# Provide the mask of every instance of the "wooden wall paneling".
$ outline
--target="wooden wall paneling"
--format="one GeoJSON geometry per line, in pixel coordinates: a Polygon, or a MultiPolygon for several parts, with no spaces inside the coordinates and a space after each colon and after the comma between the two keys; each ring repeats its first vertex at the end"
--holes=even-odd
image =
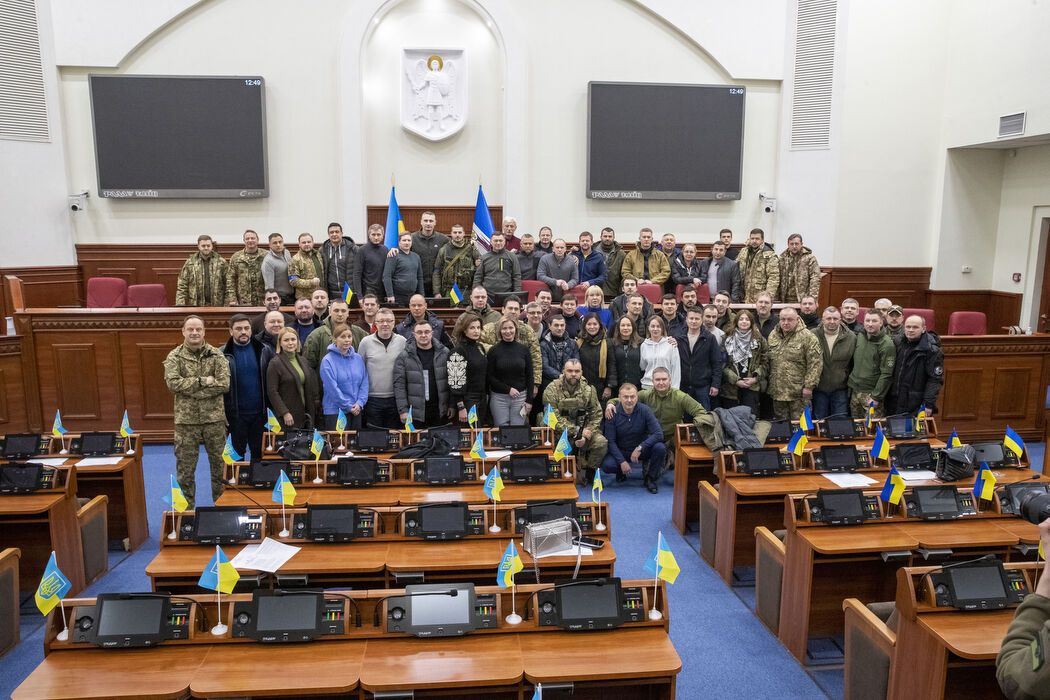
{"type": "MultiPolygon", "coordinates": [[[[17,276],[22,280],[25,306],[35,308],[50,308],[64,306],[77,306],[82,304],[86,296],[81,283],[81,274],[77,265],[70,266],[51,266],[16,268],[0,268],[0,279],[8,275],[17,276]]],[[[0,294],[0,318],[13,315],[13,305],[5,284],[4,290],[0,294]]]]}
{"type": "Polygon", "coordinates": [[[28,422],[24,408],[26,401],[26,394],[22,361],[22,338],[15,336],[0,338],[0,433],[4,434],[28,431],[28,422]]]}
{"type": "Polygon", "coordinates": [[[927,292],[929,288],[931,268],[832,267],[828,276],[829,303],[837,305],[844,299],[850,297],[857,299],[861,306],[869,308],[878,297],[888,297],[895,303],[908,307],[923,308],[927,307],[927,292]]]}
{"type": "Polygon", "coordinates": [[[941,400],[940,419],[954,424],[959,421],[975,422],[979,415],[980,390],[983,372],[981,366],[967,366],[966,361],[956,360],[951,363],[951,372],[946,371],[941,400]]]}
{"type": "Polygon", "coordinates": [[[1004,327],[1017,324],[1019,319],[1022,299],[1022,294],[985,290],[929,290],[928,294],[930,307],[935,310],[941,333],[946,332],[950,314],[955,311],[976,311],[985,313],[987,318],[987,332],[992,335],[1005,333],[1004,327]]]}
{"type": "Polygon", "coordinates": [[[988,291],[988,309],[986,313],[988,320],[988,332],[991,334],[1004,333],[1004,328],[1014,325],[1023,325],[1020,318],[1023,295],[1019,293],[1013,293],[997,291],[988,291]]]}
{"type": "MultiPolygon", "coordinates": [[[[418,231],[422,211],[430,210],[434,212],[437,221],[436,229],[447,234],[453,224],[461,224],[467,233],[472,232],[475,210],[475,206],[442,206],[398,205],[406,231],[418,231]]],[[[366,212],[367,225],[378,224],[385,226],[389,207],[385,204],[368,206],[366,212]]],[[[489,212],[496,230],[502,229],[503,209],[501,205],[494,206],[489,204],[489,212]]],[[[366,240],[366,231],[352,232],[355,242],[360,244],[366,240]]],[[[525,230],[520,225],[515,235],[520,236],[526,232],[535,234],[537,230],[525,230]]],[[[556,235],[574,238],[578,231],[571,235],[559,231],[556,235]]],[[[599,231],[594,232],[597,240],[599,231]]],[[[322,236],[327,234],[323,231],[322,236]]]]}
{"type": "Polygon", "coordinates": [[[86,330],[78,333],[43,331],[36,333],[36,359],[40,388],[41,416],[49,422],[56,409],[61,409],[64,423],[71,431],[84,430],[112,430],[119,426],[119,414],[114,422],[112,411],[115,407],[124,405],[116,332],[103,330],[86,330]]]}
{"type": "Polygon", "coordinates": [[[1026,407],[1018,398],[1028,396],[1027,387],[1033,383],[1038,384],[1040,369],[1037,359],[1030,362],[1024,367],[996,367],[993,371],[992,399],[991,414],[992,418],[1003,421],[1010,420],[1024,419],[1027,413],[1026,407]]]}

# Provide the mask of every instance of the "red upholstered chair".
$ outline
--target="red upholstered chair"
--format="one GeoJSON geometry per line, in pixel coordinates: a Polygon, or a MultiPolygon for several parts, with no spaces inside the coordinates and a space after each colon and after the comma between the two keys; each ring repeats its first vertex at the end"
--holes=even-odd
{"type": "Polygon", "coordinates": [[[536,300],[536,295],[539,291],[550,288],[545,283],[537,280],[522,280],[522,289],[527,293],[528,297],[527,301],[530,302],[536,300]]]}
{"type": "Polygon", "coordinates": [[[138,284],[136,285],[130,285],[127,290],[127,302],[129,306],[151,308],[168,306],[166,290],[163,284],[138,284]]]}
{"type": "Polygon", "coordinates": [[[108,277],[95,277],[87,279],[87,308],[114,308],[128,305],[127,283],[124,279],[108,277]]]}
{"type": "Polygon", "coordinates": [[[662,287],[659,285],[652,283],[644,283],[638,285],[637,291],[640,294],[651,303],[655,305],[660,305],[663,294],[662,287]]]}
{"type": "Polygon", "coordinates": [[[955,311],[950,314],[947,332],[948,335],[982,335],[987,334],[987,321],[986,316],[983,312],[965,311],[955,311]]]}
{"type": "MultiPolygon", "coordinates": [[[[697,304],[706,304],[710,302],[710,292],[707,285],[702,285],[697,289],[697,304]]],[[[684,285],[680,284],[676,286],[676,296],[677,300],[681,301],[682,295],[686,288],[693,285],[684,285]]]]}
{"type": "Polygon", "coordinates": [[[926,324],[926,330],[931,331],[935,330],[935,313],[933,309],[919,308],[903,308],[905,320],[908,316],[915,315],[923,317],[926,324]]]}

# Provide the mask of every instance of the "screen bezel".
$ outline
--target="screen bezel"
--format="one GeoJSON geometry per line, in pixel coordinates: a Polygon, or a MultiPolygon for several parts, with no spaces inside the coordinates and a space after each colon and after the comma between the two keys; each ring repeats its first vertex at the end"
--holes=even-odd
{"type": "Polygon", "coordinates": [[[278,590],[265,590],[257,589],[253,591],[252,606],[254,608],[252,617],[256,638],[268,638],[274,635],[285,633],[300,635],[308,634],[312,637],[321,636],[321,612],[324,608],[324,597],[321,591],[299,591],[289,592],[278,590]],[[315,601],[312,627],[301,627],[281,629],[267,628],[260,628],[261,617],[261,599],[294,598],[311,598],[315,601]]]}
{"type": "Polygon", "coordinates": [[[9,459],[14,459],[33,456],[42,453],[42,441],[41,436],[37,434],[20,433],[6,435],[4,444],[3,457],[9,459]],[[33,450],[30,452],[11,452],[12,440],[28,442],[33,440],[33,450]]]}
{"type": "Polygon", "coordinates": [[[129,647],[155,646],[164,640],[164,631],[170,616],[170,595],[162,593],[147,593],[131,595],[124,593],[105,593],[97,595],[95,611],[96,617],[94,640],[99,647],[129,647]],[[156,599],[161,601],[157,633],[138,633],[131,635],[101,634],[103,616],[107,603],[143,599],[156,599]],[[130,643],[125,645],[126,640],[130,643]]]}
{"type": "Polygon", "coordinates": [[[80,454],[87,456],[106,456],[114,454],[114,445],[116,441],[116,433],[112,432],[82,432],[80,438],[80,454]],[[104,447],[103,451],[96,449],[88,450],[88,440],[94,440],[98,443],[95,447],[104,447]]]}
{"type": "Polygon", "coordinates": [[[766,438],[767,442],[771,441],[784,442],[788,442],[793,434],[793,428],[790,420],[776,420],[770,422],[771,428],[766,438]],[[774,432],[774,427],[783,427],[784,431],[783,434],[778,434],[774,432]]]}
{"type": "Polygon", "coordinates": [[[370,457],[355,457],[345,456],[337,459],[336,464],[336,469],[337,473],[336,482],[342,485],[354,485],[373,484],[376,480],[376,474],[378,470],[378,460],[370,457]],[[351,465],[371,463],[372,467],[371,472],[369,477],[363,478],[352,477],[347,474],[347,470],[351,468],[351,465]]]}
{"type": "Polygon", "coordinates": [[[958,489],[954,487],[946,485],[930,485],[926,486],[916,486],[912,488],[912,495],[920,515],[923,516],[929,515],[938,518],[951,518],[958,517],[961,513],[962,509],[960,501],[958,489]],[[932,494],[943,491],[948,491],[954,494],[955,504],[955,511],[927,511],[924,507],[924,498],[923,494],[932,494]]]}
{"type": "Polygon", "coordinates": [[[971,609],[1006,608],[1011,602],[1009,581],[1006,576],[1004,568],[998,559],[991,559],[969,566],[955,566],[942,569],[954,606],[960,609],[971,609]],[[982,568],[996,569],[1002,586],[1003,596],[990,598],[958,598],[955,575],[964,571],[982,568]]]}
{"type": "Polygon", "coordinates": [[[307,504],[306,524],[307,536],[312,538],[316,536],[346,538],[353,539],[356,533],[356,525],[358,518],[358,507],[353,504],[311,504],[307,504]],[[314,514],[320,511],[350,511],[350,527],[349,531],[326,530],[314,531],[314,514]]]}
{"type": "Polygon", "coordinates": [[[283,460],[260,460],[249,463],[249,484],[256,488],[273,488],[280,477],[280,473],[283,469],[287,474],[290,470],[290,463],[283,460]],[[265,480],[257,479],[257,470],[264,467],[268,469],[275,468],[276,472],[272,480],[265,480]]]}
{"type": "Polygon", "coordinates": [[[372,451],[384,451],[388,449],[389,445],[389,436],[390,434],[388,430],[370,429],[362,429],[357,431],[356,436],[356,442],[358,449],[366,449],[372,451]],[[382,435],[382,444],[373,444],[363,445],[361,441],[362,435],[378,438],[379,435],[382,435]]]}
{"type": "Polygon", "coordinates": [[[971,444],[975,451],[975,462],[979,464],[982,461],[991,464],[995,464],[1000,463],[1006,460],[1007,451],[1002,442],[987,441],[985,442],[979,442],[971,444]],[[982,455],[982,447],[995,446],[999,449],[1001,456],[997,459],[989,459],[982,455]]]}
{"type": "Polygon", "coordinates": [[[555,595],[558,626],[568,629],[578,629],[594,627],[610,628],[622,625],[626,619],[623,609],[623,602],[624,598],[620,577],[609,577],[602,579],[593,579],[589,582],[576,581],[573,586],[555,586],[555,595]],[[610,586],[613,590],[616,600],[617,615],[609,617],[570,617],[566,615],[564,591],[570,588],[603,589],[610,586]]]}
{"type": "Polygon", "coordinates": [[[862,489],[819,489],[816,496],[816,500],[822,512],[822,521],[828,522],[832,520],[853,521],[862,521],[866,519],[864,493],[862,489]],[[827,499],[830,496],[834,498],[852,496],[857,505],[856,513],[845,513],[829,514],[827,499]]]}
{"type": "Polygon", "coordinates": [[[450,442],[452,448],[457,449],[461,444],[463,433],[461,429],[455,426],[442,426],[428,429],[428,435],[434,436],[439,435],[447,436],[455,433],[456,439],[450,442]]]}
{"type": "Polygon", "coordinates": [[[909,442],[905,443],[898,443],[896,447],[898,459],[901,468],[908,469],[922,468],[924,466],[932,465],[933,461],[933,454],[932,449],[928,443],[924,442],[909,442]],[[903,451],[907,449],[911,449],[922,450],[926,457],[923,464],[905,463],[903,451]]]}
{"type": "Polygon", "coordinates": [[[470,583],[452,583],[450,584],[423,584],[406,586],[406,596],[393,599],[388,603],[388,611],[390,608],[389,603],[395,603],[399,600],[403,601],[403,607],[405,611],[406,631],[417,636],[430,636],[439,632],[443,636],[459,635],[477,628],[475,608],[476,604],[476,594],[474,585],[470,583]],[[417,598],[449,598],[453,596],[427,596],[411,595],[431,591],[451,590],[452,589],[459,591],[456,597],[467,596],[468,621],[462,624],[456,623],[418,625],[414,622],[413,605],[417,598]]]}
{"type": "Polygon", "coordinates": [[[194,538],[197,542],[209,544],[216,543],[228,543],[240,541],[244,538],[244,525],[247,521],[248,517],[247,507],[237,506],[204,506],[194,509],[194,538]],[[211,534],[205,535],[208,541],[202,540],[199,528],[201,521],[200,517],[202,513],[208,514],[221,512],[238,514],[238,519],[242,521],[239,532],[235,534],[221,534],[217,535],[211,534]]]}
{"type": "Polygon", "coordinates": [[[465,462],[461,454],[455,454],[453,455],[427,455],[424,459],[424,465],[423,469],[426,481],[429,483],[461,483],[464,479],[465,462]],[[431,474],[431,468],[439,463],[443,465],[452,463],[457,467],[455,476],[450,478],[443,476],[439,477],[431,474]]]}
{"type": "Polygon", "coordinates": [[[468,532],[470,513],[469,507],[466,503],[458,502],[452,503],[443,503],[427,504],[419,507],[417,510],[419,522],[418,531],[423,537],[438,535],[450,535],[465,536],[468,532]],[[462,512],[462,527],[458,530],[431,530],[426,528],[425,523],[425,512],[435,509],[447,509],[451,511],[453,508],[458,509],[462,512]]]}
{"type": "Polygon", "coordinates": [[[746,468],[742,470],[739,469],[741,465],[738,459],[737,463],[738,470],[744,473],[753,474],[759,473],[763,474],[778,473],[783,470],[780,464],[780,458],[781,452],[778,448],[772,447],[762,447],[760,448],[750,448],[742,450],[742,452],[746,458],[746,468]],[[759,467],[755,467],[752,462],[753,455],[760,455],[771,454],[775,456],[776,464],[775,468],[759,467]]]}
{"type": "Polygon", "coordinates": [[[524,517],[526,524],[530,524],[558,519],[566,515],[574,520],[578,518],[578,511],[577,504],[574,500],[568,499],[548,501],[535,501],[526,503],[524,517]],[[541,508],[567,508],[570,512],[567,514],[559,515],[553,518],[548,518],[538,519],[533,517],[535,512],[541,508]]]}
{"type": "Polygon", "coordinates": [[[504,473],[509,480],[520,481],[546,481],[549,477],[550,462],[546,454],[537,453],[535,454],[514,454],[510,455],[506,463],[506,469],[504,473]],[[543,469],[541,473],[533,473],[531,469],[524,473],[519,470],[519,466],[523,464],[528,464],[534,462],[543,462],[543,469]]]}
{"type": "Polygon", "coordinates": [[[501,447],[507,449],[523,449],[533,444],[531,427],[527,425],[516,425],[512,426],[506,425],[498,428],[501,447]],[[512,441],[508,439],[514,435],[514,433],[519,433],[518,437],[524,436],[524,440],[520,439],[512,441]]]}
{"type": "Polygon", "coordinates": [[[855,445],[824,445],[820,448],[823,461],[824,469],[830,471],[835,470],[850,471],[854,471],[860,467],[859,452],[855,445]],[[829,459],[829,455],[837,452],[851,452],[853,459],[852,464],[848,466],[832,466],[829,459]]]}
{"type": "Polygon", "coordinates": [[[0,483],[10,484],[10,490],[15,490],[23,492],[37,491],[42,487],[44,465],[32,463],[9,463],[0,465],[0,483]],[[17,472],[35,472],[36,478],[34,482],[30,484],[23,481],[9,481],[5,482],[3,475],[17,472]]]}
{"type": "Polygon", "coordinates": [[[824,435],[830,437],[838,437],[851,438],[856,437],[856,425],[853,419],[848,417],[829,417],[824,419],[824,435]],[[832,427],[836,425],[842,427],[849,426],[848,431],[833,431],[832,427]]]}

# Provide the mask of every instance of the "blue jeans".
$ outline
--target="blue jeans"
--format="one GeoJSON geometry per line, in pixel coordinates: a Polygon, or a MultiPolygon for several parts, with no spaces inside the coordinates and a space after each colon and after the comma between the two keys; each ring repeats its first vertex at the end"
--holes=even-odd
{"type": "MultiPolygon", "coordinates": [[[[658,442],[650,448],[641,450],[640,460],[643,476],[647,475],[654,479],[659,477],[665,466],[667,455],[666,445],[662,442],[658,442]]],[[[606,455],[601,464],[602,473],[614,474],[620,472],[620,466],[610,451],[606,455]]],[[[625,458],[629,460],[631,453],[639,446],[635,445],[620,445],[621,450],[625,458]]]]}
{"type": "Polygon", "coordinates": [[[848,389],[841,389],[829,392],[825,392],[814,390],[812,399],[813,415],[813,420],[818,420],[837,415],[849,416],[849,410],[848,389]]]}
{"type": "Polygon", "coordinates": [[[712,411],[712,398],[710,394],[710,385],[700,387],[691,387],[684,391],[690,396],[698,402],[708,411],[712,411]]]}

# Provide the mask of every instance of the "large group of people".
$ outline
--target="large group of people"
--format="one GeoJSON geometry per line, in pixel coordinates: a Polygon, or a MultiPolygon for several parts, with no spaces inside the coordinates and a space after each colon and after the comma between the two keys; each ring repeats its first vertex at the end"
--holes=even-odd
{"type": "Polygon", "coordinates": [[[366,243],[356,247],[335,222],[328,227],[328,240],[318,248],[305,232],[291,257],[280,234],[270,234],[270,252],[262,254],[255,231],[244,232],[245,248],[224,262],[206,235],[179,275],[179,304],[207,306],[221,303],[266,309],[253,317],[237,312],[229,320],[229,340],[219,349],[205,343],[203,320],[191,314],[183,325],[184,341],[165,360],[165,379],[175,398],[177,468],[187,499],[193,502],[192,476],[198,443],[205,443],[213,470],[213,490],[221,491],[221,453],[227,425],[234,450],[245,458],[261,459],[263,426],[269,409],[284,429],[334,428],[342,416],[346,427],[402,428],[410,420],[416,428],[466,423],[473,409],[481,426],[540,424],[549,407],[573,442],[582,481],[600,468],[622,479],[636,468],[654,493],[678,424],[718,409],[746,406],[753,418],[792,420],[810,406],[814,417],[913,414],[922,406],[935,413],[944,372],[938,336],[886,298],[863,313],[854,298],[818,311],[819,265],[798,234],[789,237],[787,249],[778,257],[759,229],[751,230],[746,247],[733,248],[731,232],[723,229],[708,258],[699,261],[693,243],[678,248],[672,233],[657,241],[651,229],[641,229],[636,246],[626,253],[610,228],[602,229],[597,247],[587,231],[572,248],[545,226],[536,236],[516,236],[517,223],[509,217],[491,238],[491,250],[482,253],[457,225],[448,236],[436,231],[433,212],[425,212],[418,232],[401,234],[396,250],[384,247],[382,226],[370,226],[366,243]],[[460,290],[462,311],[450,329],[429,307],[427,301],[446,296],[454,285],[460,290]],[[647,283],[664,287],[659,303],[650,303],[637,289],[647,283]],[[522,278],[544,282],[531,302],[521,291],[522,278]],[[392,305],[409,309],[397,319],[392,305]]]}

